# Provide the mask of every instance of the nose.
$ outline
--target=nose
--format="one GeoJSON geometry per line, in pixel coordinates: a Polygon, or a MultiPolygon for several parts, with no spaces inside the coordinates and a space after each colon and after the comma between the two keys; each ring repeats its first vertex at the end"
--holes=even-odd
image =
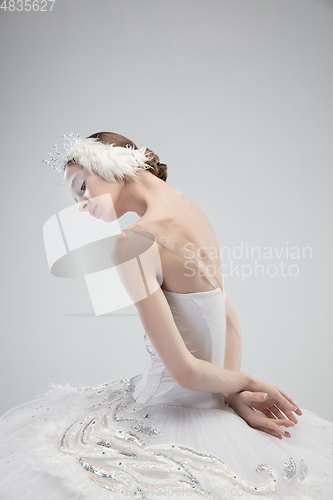
{"type": "Polygon", "coordinates": [[[82,201],[81,203],[80,201],[78,205],[79,211],[83,212],[86,211],[87,207],[88,207],[88,205],[87,201],[82,201]]]}

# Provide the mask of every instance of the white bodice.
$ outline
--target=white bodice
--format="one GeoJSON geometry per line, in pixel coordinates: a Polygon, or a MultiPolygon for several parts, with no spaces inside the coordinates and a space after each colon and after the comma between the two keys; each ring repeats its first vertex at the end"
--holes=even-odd
{"type": "MultiPolygon", "coordinates": [[[[163,290],[172,312],[175,323],[188,349],[195,357],[212,363],[220,367],[224,366],[226,324],[226,294],[220,287],[209,291],[189,293],[179,293],[163,290]]],[[[180,405],[209,408],[223,407],[225,403],[221,394],[194,390],[182,387],[170,376],[146,334],[144,338],[149,358],[147,365],[143,373],[135,377],[132,382],[134,386],[133,397],[137,403],[180,405]]]]}

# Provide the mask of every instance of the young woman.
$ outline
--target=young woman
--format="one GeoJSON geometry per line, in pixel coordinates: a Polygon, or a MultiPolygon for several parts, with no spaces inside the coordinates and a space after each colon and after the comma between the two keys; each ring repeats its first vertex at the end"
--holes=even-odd
{"type": "Polygon", "coordinates": [[[167,168],[151,150],[137,147],[132,141],[118,134],[104,132],[86,138],[73,140],[61,168],[66,189],[82,210],[107,223],[113,222],[129,211],[136,212],[141,219],[114,237],[109,253],[125,289],[135,304],[145,331],[144,338],[149,357],[145,372],[136,376],[113,380],[97,387],[79,388],[53,385],[45,396],[8,411],[0,420],[1,454],[0,491],[3,499],[83,499],[168,498],[172,495],[224,499],[265,497],[275,499],[333,499],[333,424],[306,410],[301,410],[285,392],[240,370],[242,350],[240,326],[237,314],[224,289],[216,235],[205,213],[179,191],[167,184],[167,168]],[[141,254],[139,272],[130,262],[141,254]],[[149,258],[143,259],[143,249],[149,249],[149,258]]]}

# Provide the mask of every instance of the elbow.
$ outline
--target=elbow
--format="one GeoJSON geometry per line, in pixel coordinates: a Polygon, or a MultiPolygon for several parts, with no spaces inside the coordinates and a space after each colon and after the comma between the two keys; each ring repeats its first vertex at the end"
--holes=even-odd
{"type": "MultiPolygon", "coordinates": [[[[178,372],[174,378],[174,379],[180,386],[185,388],[190,389],[192,388],[193,378],[193,360],[190,360],[182,365],[182,369],[178,372]]],[[[193,357],[192,355],[193,359],[196,359],[193,357]]]]}
{"type": "Polygon", "coordinates": [[[182,373],[175,377],[174,378],[174,379],[180,387],[188,388],[188,384],[187,381],[188,379],[186,374],[182,373]]]}

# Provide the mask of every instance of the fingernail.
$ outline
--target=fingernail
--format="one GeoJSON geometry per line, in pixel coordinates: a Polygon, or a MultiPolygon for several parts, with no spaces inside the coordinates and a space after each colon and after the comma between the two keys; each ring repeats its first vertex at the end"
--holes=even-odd
{"type": "Polygon", "coordinates": [[[297,406],[293,405],[290,405],[290,409],[295,410],[297,409],[297,406]]]}
{"type": "Polygon", "coordinates": [[[267,393],[262,393],[261,396],[262,399],[266,399],[267,395],[267,393]]]}

